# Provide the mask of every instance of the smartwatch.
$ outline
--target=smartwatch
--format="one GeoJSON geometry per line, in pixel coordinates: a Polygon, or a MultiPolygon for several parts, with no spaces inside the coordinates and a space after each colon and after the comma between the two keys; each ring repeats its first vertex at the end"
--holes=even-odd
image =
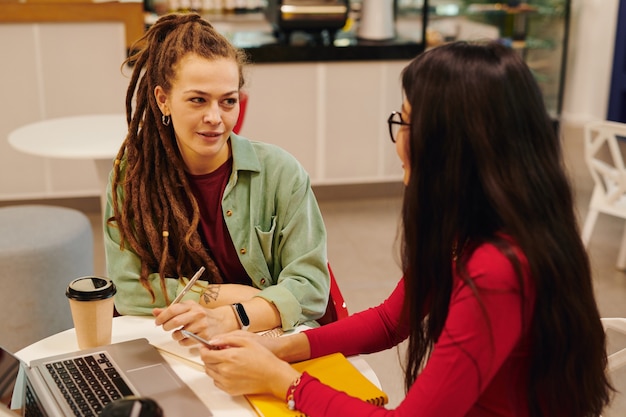
{"type": "Polygon", "coordinates": [[[250,326],[250,321],[248,316],[243,305],[240,303],[233,303],[232,307],[235,313],[235,315],[239,323],[241,330],[247,330],[250,326]]]}

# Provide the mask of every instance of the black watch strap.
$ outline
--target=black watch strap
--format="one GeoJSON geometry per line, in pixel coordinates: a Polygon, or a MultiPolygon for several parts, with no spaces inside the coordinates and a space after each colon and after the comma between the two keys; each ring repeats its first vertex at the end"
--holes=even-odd
{"type": "Polygon", "coordinates": [[[233,303],[232,306],[238,321],[241,329],[243,330],[247,330],[248,329],[250,325],[250,321],[248,316],[243,305],[240,303],[233,303]]]}

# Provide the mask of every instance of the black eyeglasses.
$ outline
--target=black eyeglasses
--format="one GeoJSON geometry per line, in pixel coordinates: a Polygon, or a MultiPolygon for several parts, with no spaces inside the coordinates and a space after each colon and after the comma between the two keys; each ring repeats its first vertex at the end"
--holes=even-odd
{"type": "Polygon", "coordinates": [[[409,126],[412,124],[405,122],[402,118],[402,114],[394,110],[389,117],[387,121],[388,124],[390,137],[392,142],[395,143],[397,138],[397,135],[402,126],[409,126]]]}

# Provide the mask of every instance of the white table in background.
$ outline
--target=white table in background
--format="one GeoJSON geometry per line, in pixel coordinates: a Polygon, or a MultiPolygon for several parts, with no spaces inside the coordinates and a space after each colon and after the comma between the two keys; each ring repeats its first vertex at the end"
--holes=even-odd
{"type": "MultiPolygon", "coordinates": [[[[175,347],[179,345],[170,338],[170,332],[163,331],[161,327],[155,326],[153,317],[148,316],[121,316],[113,319],[112,343],[139,338],[147,338],[151,344],[158,347],[168,362],[179,376],[202,400],[212,412],[214,417],[256,417],[256,414],[243,396],[231,396],[215,387],[211,378],[205,374],[201,367],[189,361],[163,351],[163,347],[175,347]]],[[[74,329],[70,329],[41,340],[19,351],[16,355],[27,363],[33,360],[79,350],[74,329]]],[[[380,387],[379,381],[372,369],[362,357],[354,357],[349,359],[367,378],[380,387]]]]}
{"type": "Polygon", "coordinates": [[[9,133],[8,138],[9,144],[17,150],[28,154],[51,158],[80,159],[90,159],[95,162],[101,193],[101,205],[103,209],[106,202],[106,187],[114,159],[127,134],[127,127],[125,114],[97,114],[48,119],[22,126],[9,133]]]}

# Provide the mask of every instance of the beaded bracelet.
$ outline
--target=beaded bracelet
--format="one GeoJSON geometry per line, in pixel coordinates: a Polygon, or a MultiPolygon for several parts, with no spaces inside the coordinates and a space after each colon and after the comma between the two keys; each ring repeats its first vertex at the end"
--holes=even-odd
{"type": "Polygon", "coordinates": [[[297,379],[292,382],[288,389],[287,394],[287,406],[289,410],[296,410],[294,394],[297,386],[299,385],[301,381],[301,377],[298,377],[297,379]]]}

